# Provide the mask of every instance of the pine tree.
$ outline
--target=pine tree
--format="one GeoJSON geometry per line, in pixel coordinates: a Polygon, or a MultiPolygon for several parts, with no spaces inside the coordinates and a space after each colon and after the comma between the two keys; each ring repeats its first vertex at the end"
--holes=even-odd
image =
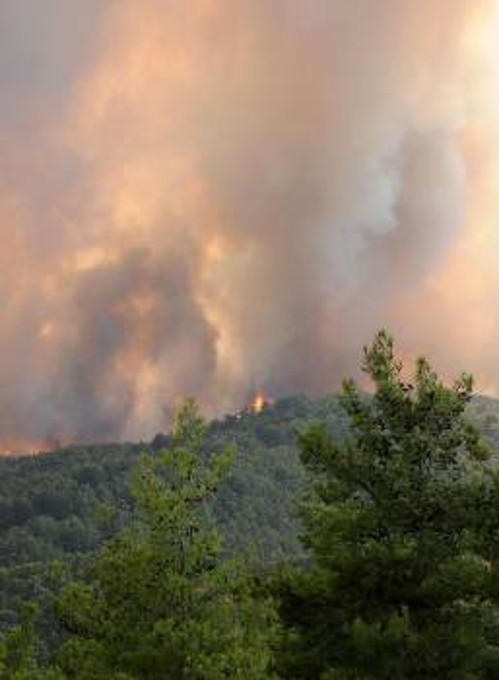
{"type": "Polygon", "coordinates": [[[281,612],[287,625],[287,648],[283,664],[292,677],[353,680],[429,678],[454,680],[499,677],[499,614],[497,606],[499,554],[499,479],[486,448],[465,418],[465,408],[472,395],[472,379],[465,374],[451,387],[444,386],[424,359],[418,361],[412,384],[403,379],[401,363],[395,358],[392,338],[383,330],[365,351],[363,369],[375,384],[373,396],[363,394],[351,380],[343,384],[342,404],[351,421],[351,438],[336,443],[321,424],[313,425],[300,439],[302,459],[314,479],[313,492],[303,505],[304,543],[312,558],[312,567],[280,579],[281,612]]]}
{"type": "Polygon", "coordinates": [[[250,582],[239,564],[221,559],[221,537],[208,521],[207,506],[230,462],[231,452],[210,456],[204,451],[205,425],[191,400],[179,412],[173,429],[170,449],[144,459],[135,476],[133,487],[140,520],[103,550],[93,565],[90,582],[75,584],[66,589],[59,606],[59,613],[71,636],[59,654],[59,662],[67,677],[82,680],[112,679],[213,680],[228,678],[251,680],[270,678],[271,641],[276,623],[270,602],[253,598],[250,582]]]}

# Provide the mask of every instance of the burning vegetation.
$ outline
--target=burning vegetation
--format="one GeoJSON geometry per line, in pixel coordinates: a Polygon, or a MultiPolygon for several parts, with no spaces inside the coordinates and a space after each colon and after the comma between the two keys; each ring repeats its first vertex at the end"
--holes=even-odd
{"type": "Polygon", "coordinates": [[[249,408],[250,412],[254,414],[258,414],[265,410],[270,404],[270,399],[262,392],[257,392],[254,397],[249,408]]]}
{"type": "Polygon", "coordinates": [[[235,417],[237,418],[241,418],[248,415],[257,415],[265,411],[270,406],[273,404],[273,400],[261,390],[254,393],[251,399],[244,408],[236,412],[235,417]]]}

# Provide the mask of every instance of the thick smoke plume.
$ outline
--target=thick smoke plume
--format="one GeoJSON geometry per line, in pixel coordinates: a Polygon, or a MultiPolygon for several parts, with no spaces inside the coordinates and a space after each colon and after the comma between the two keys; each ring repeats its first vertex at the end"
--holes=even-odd
{"type": "Polygon", "coordinates": [[[211,414],[240,406],[256,385],[276,395],[298,391],[325,392],[336,387],[341,377],[356,371],[360,347],[380,325],[393,329],[405,354],[429,353],[442,371],[474,370],[483,389],[497,388],[499,262],[497,229],[499,162],[497,61],[499,54],[499,21],[493,0],[88,0],[19,0],[0,7],[0,225],[3,243],[0,254],[0,439],[6,449],[48,439],[147,437],[167,425],[171,407],[187,393],[196,396],[211,414]]]}

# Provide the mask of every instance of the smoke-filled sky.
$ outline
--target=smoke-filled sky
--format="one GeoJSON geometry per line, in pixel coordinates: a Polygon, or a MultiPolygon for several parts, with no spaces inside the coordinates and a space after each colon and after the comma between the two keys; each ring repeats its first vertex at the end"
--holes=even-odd
{"type": "Polygon", "coordinates": [[[303,391],[324,394],[357,369],[361,347],[381,325],[392,329],[406,358],[425,352],[446,376],[470,369],[484,391],[499,388],[499,12],[495,0],[17,0],[0,3],[0,439],[5,450],[48,439],[148,437],[167,425],[172,406],[185,395],[195,395],[211,415],[239,407],[256,385],[276,395],[303,391]]]}

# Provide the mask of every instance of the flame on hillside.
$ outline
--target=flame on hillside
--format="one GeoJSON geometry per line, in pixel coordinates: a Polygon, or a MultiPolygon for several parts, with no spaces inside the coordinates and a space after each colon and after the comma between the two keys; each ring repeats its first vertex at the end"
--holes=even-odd
{"type": "Polygon", "coordinates": [[[63,444],[60,440],[54,439],[49,439],[37,442],[35,441],[24,441],[18,440],[6,442],[0,446],[0,458],[29,456],[36,455],[43,453],[47,453],[62,448],[63,444]]]}
{"type": "Polygon", "coordinates": [[[250,410],[253,414],[259,414],[270,405],[270,401],[268,397],[262,392],[258,392],[254,397],[251,403],[250,410]]]}

